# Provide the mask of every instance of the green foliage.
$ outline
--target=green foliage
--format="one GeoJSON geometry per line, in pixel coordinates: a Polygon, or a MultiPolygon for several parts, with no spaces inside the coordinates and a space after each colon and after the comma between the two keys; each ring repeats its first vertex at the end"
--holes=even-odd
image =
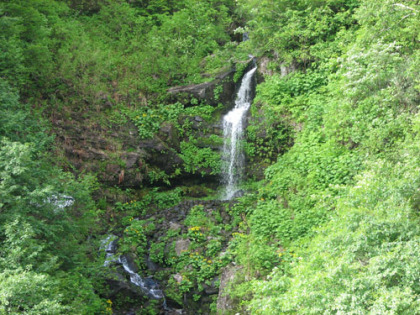
{"type": "MultiPolygon", "coordinates": [[[[294,64],[295,72],[286,76],[275,74],[258,87],[257,99],[261,106],[256,116],[271,118],[293,128],[293,146],[265,171],[266,180],[255,195],[233,209],[243,217],[246,234],[236,237],[231,243],[237,262],[245,267],[247,277],[239,277],[230,291],[235,298],[248,300],[248,312],[259,314],[308,313],[357,313],[390,314],[415,313],[419,311],[418,262],[418,203],[412,201],[418,187],[418,84],[416,67],[420,64],[414,43],[406,39],[418,37],[419,24],[415,16],[419,5],[412,1],[400,5],[391,1],[362,1],[358,4],[349,2],[340,8],[338,1],[295,2],[294,6],[281,2],[269,7],[267,2],[244,1],[246,5],[258,5],[249,24],[255,32],[254,49],[275,52],[278,72],[287,62],[294,64]],[[270,24],[280,28],[272,40],[263,40],[270,24]]],[[[254,124],[249,131],[250,138],[257,143],[258,124],[254,124]]]]}
{"type": "Polygon", "coordinates": [[[240,239],[234,241],[231,248],[232,252],[238,257],[237,261],[244,267],[244,272],[249,275],[252,275],[257,272],[260,273],[266,273],[274,267],[279,261],[279,259],[276,246],[271,245],[266,242],[255,240],[250,236],[239,233],[235,236],[240,239]]]}
{"type": "Polygon", "coordinates": [[[149,257],[153,262],[158,263],[162,265],[165,263],[165,254],[164,252],[166,244],[163,242],[161,243],[152,243],[150,247],[149,257]]]}
{"type": "Polygon", "coordinates": [[[208,218],[207,214],[204,210],[203,206],[199,205],[198,205],[191,208],[189,213],[187,217],[185,218],[184,223],[186,225],[195,228],[191,230],[194,231],[198,231],[202,228],[208,229],[213,226],[213,222],[208,220],[208,218]]]}
{"type": "Polygon", "coordinates": [[[205,254],[200,253],[197,251],[190,251],[192,252],[187,252],[180,256],[176,266],[176,270],[181,270],[182,279],[178,286],[178,290],[182,293],[189,292],[197,286],[202,289],[202,284],[213,279],[218,274],[222,267],[226,266],[228,262],[226,259],[222,260],[213,260],[205,254]],[[191,269],[189,271],[185,268],[190,265],[191,269]]]}
{"type": "Polygon", "coordinates": [[[180,202],[183,194],[181,188],[176,188],[170,191],[159,191],[159,188],[156,187],[144,192],[143,196],[138,200],[135,199],[124,203],[119,202],[115,203],[115,211],[128,216],[128,218],[131,217],[143,216],[147,213],[152,213],[157,210],[163,210],[172,207],[180,202]]]}
{"type": "MultiPolygon", "coordinates": [[[[224,232],[222,225],[217,223],[217,216],[218,212],[214,209],[212,213],[205,211],[203,206],[198,205],[191,208],[188,215],[183,222],[188,228],[186,235],[190,242],[188,249],[180,253],[180,255],[171,257],[167,260],[174,270],[180,274],[182,278],[180,282],[171,281],[171,285],[177,293],[202,292],[204,289],[203,285],[214,285],[215,278],[220,272],[221,268],[225,267],[231,260],[229,254],[221,255],[223,238],[220,234],[224,232]]],[[[201,295],[196,295],[196,299],[201,295]]]]}
{"type": "Polygon", "coordinates": [[[181,144],[181,156],[184,161],[184,165],[185,171],[194,174],[199,171],[203,175],[208,174],[215,175],[220,173],[221,168],[221,164],[220,153],[214,151],[210,148],[198,148],[195,144],[191,142],[187,142],[183,141],[181,144]]]}
{"type": "Polygon", "coordinates": [[[204,57],[217,49],[228,40],[225,30],[229,26],[230,18],[227,13],[227,6],[220,2],[216,3],[208,1],[186,1],[174,3],[159,4],[153,9],[149,6],[121,3],[109,3],[101,8],[100,13],[88,20],[90,26],[95,24],[94,32],[100,42],[105,41],[120,53],[124,53],[124,59],[116,58],[116,65],[120,70],[125,71],[124,78],[120,85],[128,92],[132,93],[139,88],[148,97],[147,93],[164,92],[168,85],[176,85],[194,81],[201,81],[199,64],[204,57]],[[170,14],[164,14],[169,10],[170,14]]]}
{"type": "Polygon", "coordinates": [[[143,202],[143,201],[132,200],[129,202],[124,203],[118,202],[115,203],[115,210],[118,212],[133,216],[140,215],[144,215],[146,212],[146,208],[144,208],[148,205],[147,201],[143,202]]]}
{"type": "Polygon", "coordinates": [[[133,121],[137,128],[139,133],[139,137],[143,139],[152,138],[159,130],[159,129],[164,122],[169,122],[178,125],[178,116],[182,113],[184,108],[182,104],[178,103],[169,105],[161,105],[155,108],[143,107],[137,110],[129,110],[127,109],[123,112],[133,121]]]}
{"type": "Polygon", "coordinates": [[[46,133],[45,121],[36,113],[31,112],[30,107],[19,103],[17,94],[4,80],[0,79],[0,111],[1,115],[0,140],[0,219],[1,230],[0,261],[2,284],[0,311],[12,314],[24,312],[30,314],[39,314],[87,312],[97,312],[103,310],[104,306],[98,296],[93,291],[93,284],[88,280],[82,280],[80,286],[71,286],[70,283],[78,278],[86,277],[86,270],[78,270],[79,265],[91,266],[92,262],[88,260],[87,255],[89,248],[82,244],[92,228],[96,214],[95,205],[91,198],[91,194],[96,187],[95,180],[90,176],[85,175],[76,180],[73,175],[64,172],[52,164],[46,151],[51,148],[51,138],[46,133]],[[92,301],[82,308],[76,301],[92,301]],[[73,300],[66,297],[78,295],[73,300]],[[69,285],[61,285],[65,281],[69,285]]]}
{"type": "Polygon", "coordinates": [[[376,153],[386,148],[391,149],[395,142],[404,138],[407,131],[406,122],[411,114],[410,110],[414,108],[418,98],[411,72],[410,68],[412,64],[417,62],[412,57],[405,59],[398,52],[399,48],[393,43],[385,44],[380,42],[371,45],[361,57],[357,44],[349,51],[339,74],[343,79],[340,87],[346,100],[337,104],[331,103],[338,111],[333,121],[329,116],[327,121],[336,131],[334,137],[341,143],[351,146],[362,145],[372,153],[376,153]],[[352,115],[347,114],[351,111],[352,115]]]}
{"type": "Polygon", "coordinates": [[[67,9],[64,4],[57,2],[45,0],[34,2],[29,7],[21,3],[10,2],[2,3],[0,9],[3,13],[1,19],[6,32],[2,32],[2,45],[4,49],[0,57],[0,62],[1,66],[0,70],[1,76],[7,78],[19,87],[26,85],[32,88],[43,88],[43,86],[48,84],[53,67],[53,55],[51,50],[55,48],[55,44],[51,37],[53,30],[57,27],[61,16],[67,14],[67,9]],[[12,57],[15,53],[16,58],[12,57]]]}
{"type": "Polygon", "coordinates": [[[168,123],[172,124],[177,130],[180,136],[189,137],[193,136],[193,131],[191,127],[192,122],[190,118],[197,116],[201,117],[204,121],[209,122],[214,119],[214,114],[218,107],[214,107],[206,104],[195,104],[198,106],[186,107],[182,104],[178,102],[178,103],[166,105],[162,104],[151,108],[149,107],[142,107],[136,110],[122,109],[122,112],[133,121],[137,128],[139,133],[139,137],[143,139],[152,138],[156,135],[163,124],[168,123]]]}
{"type": "Polygon", "coordinates": [[[155,205],[159,209],[165,209],[173,206],[181,202],[182,190],[183,189],[177,188],[171,191],[165,191],[159,192],[157,187],[150,191],[142,198],[142,202],[145,206],[148,205],[155,205]]]}
{"type": "MultiPolygon", "coordinates": [[[[0,5],[0,267],[0,313],[51,314],[97,314],[111,312],[112,302],[103,303],[96,292],[103,292],[94,279],[98,273],[92,261],[96,251],[86,239],[95,239],[97,210],[91,195],[98,185],[92,176],[84,174],[71,175],[54,166],[53,141],[48,121],[60,132],[58,139],[66,138],[65,122],[83,118],[83,131],[95,122],[111,133],[131,120],[137,128],[141,139],[155,138],[165,123],[173,127],[173,148],[185,162],[172,175],[149,166],[147,176],[150,184],[165,183],[184,172],[217,175],[220,171],[220,154],[210,148],[220,143],[218,136],[204,137],[204,128],[217,120],[218,109],[193,99],[187,104],[167,104],[167,87],[205,82],[210,77],[237,64],[236,81],[242,75],[249,52],[270,59],[263,83],[259,85],[245,147],[250,160],[268,168],[256,192],[247,195],[229,209],[233,221],[225,225],[220,213],[211,214],[198,207],[192,209],[185,222],[189,229],[183,236],[190,241],[189,249],[176,258],[166,252],[166,241],[171,241],[180,233],[172,231],[150,247],[150,258],[182,275],[180,283],[171,280],[174,294],[182,304],[181,293],[189,293],[193,300],[198,301],[205,282],[209,283],[231,259],[231,254],[244,271],[231,288],[231,296],[244,302],[249,312],[268,314],[297,313],[309,314],[332,313],[419,314],[419,177],[419,126],[418,106],[420,98],[419,1],[367,0],[279,0],[165,1],[40,0],[36,1],[3,1],[0,5]],[[250,31],[250,40],[240,44],[231,41],[234,35],[250,31]],[[229,232],[235,231],[226,256],[220,256],[229,232]],[[60,207],[60,198],[74,200],[65,207],[60,207]],[[205,122],[194,120],[199,115],[205,122]]],[[[121,215],[124,232],[120,249],[143,258],[148,247],[147,240],[156,228],[152,220],[142,221],[133,218],[171,207],[182,200],[182,191],[142,190],[141,197],[126,203],[116,203],[113,214],[121,215]]],[[[222,91],[219,86],[213,94],[216,100],[222,91]]],[[[154,312],[154,305],[143,312],[154,312]]]]}
{"type": "Polygon", "coordinates": [[[124,229],[124,236],[121,241],[120,250],[123,253],[127,253],[131,252],[136,254],[136,256],[141,258],[141,263],[143,257],[147,252],[147,240],[146,235],[147,231],[151,226],[144,226],[145,221],[141,220],[135,220],[131,218],[129,226],[124,229]]]}
{"type": "Polygon", "coordinates": [[[328,55],[338,52],[339,48],[331,44],[337,34],[354,24],[354,18],[352,14],[359,4],[357,0],[347,1],[340,0],[332,1],[306,1],[302,0],[294,1],[283,0],[274,2],[267,0],[260,1],[248,0],[239,1],[249,16],[248,29],[252,31],[251,44],[263,53],[268,52],[276,56],[277,60],[288,65],[296,63],[305,67],[316,61],[323,60],[328,55]]]}
{"type": "Polygon", "coordinates": [[[87,108],[86,104],[95,105],[100,108],[106,103],[111,102],[115,105],[121,102],[148,104],[149,99],[166,98],[163,94],[168,86],[202,81],[200,64],[203,58],[217,50],[229,40],[227,31],[231,23],[229,12],[234,5],[232,1],[168,1],[132,1],[128,3],[124,1],[68,0],[69,7],[63,2],[51,0],[44,0],[33,2],[5,2],[0,5],[2,32],[1,36],[0,75],[18,87],[24,96],[39,98],[43,98],[48,109],[53,112],[57,110],[54,105],[76,108],[87,108]],[[162,92],[162,96],[156,96],[155,92],[162,92]]]}
{"type": "Polygon", "coordinates": [[[2,283],[0,290],[0,312],[4,314],[16,314],[24,312],[27,314],[41,314],[62,313],[69,310],[61,304],[62,298],[58,292],[56,281],[46,274],[39,274],[24,270],[18,269],[13,271],[6,270],[0,274],[0,279],[2,283]]]}
{"type": "Polygon", "coordinates": [[[0,78],[0,137],[6,137],[12,141],[19,141],[31,143],[35,146],[35,151],[41,151],[46,149],[51,142],[52,138],[47,136],[46,133],[47,128],[45,128],[43,119],[37,115],[32,114],[28,105],[20,104],[18,94],[15,89],[12,89],[7,81],[0,78]]]}
{"type": "Polygon", "coordinates": [[[258,92],[256,100],[260,100],[271,105],[268,109],[270,113],[277,112],[282,114],[291,113],[297,119],[307,107],[302,96],[308,98],[308,94],[311,95],[318,91],[320,87],[325,86],[327,82],[326,74],[321,71],[316,71],[309,69],[304,73],[295,72],[286,77],[282,77],[278,75],[274,75],[268,78],[268,80],[262,84],[258,86],[258,92]]]}
{"type": "Polygon", "coordinates": [[[292,131],[291,129],[278,113],[267,109],[263,109],[265,110],[257,112],[255,110],[252,114],[252,119],[246,130],[246,141],[244,144],[244,150],[251,163],[265,163],[262,165],[269,165],[278,158],[276,157],[285,151],[291,146],[292,137],[292,131]]]}
{"type": "MultiPolygon", "coordinates": [[[[402,149],[410,154],[400,158],[397,164],[381,161],[370,163],[368,170],[360,175],[356,184],[345,192],[337,205],[337,214],[318,234],[308,246],[296,249],[303,262],[293,266],[290,275],[285,275],[280,272],[274,272],[272,281],[267,285],[257,284],[257,297],[253,303],[253,309],[258,310],[263,303],[271,312],[300,310],[309,313],[316,312],[326,308],[348,312],[357,310],[361,312],[367,311],[397,313],[404,312],[417,313],[419,305],[416,301],[419,291],[418,282],[419,278],[418,263],[418,219],[409,203],[410,191],[418,189],[418,177],[413,170],[417,168],[417,148],[402,149]],[[264,298],[266,291],[284,293],[269,301],[264,298]]],[[[404,146],[412,145],[404,142],[404,146]]]]}
{"type": "Polygon", "coordinates": [[[247,62],[243,62],[241,63],[237,63],[236,66],[234,77],[234,82],[238,82],[243,76],[245,71],[248,66],[248,64],[247,62]]]}
{"type": "Polygon", "coordinates": [[[73,249],[77,246],[78,240],[87,230],[92,217],[89,208],[94,206],[90,198],[91,183],[89,177],[84,181],[76,182],[71,176],[51,167],[45,160],[37,159],[31,145],[2,140],[0,150],[0,175],[2,179],[0,186],[0,195],[1,201],[0,206],[2,213],[0,220],[5,228],[3,231],[6,235],[3,259],[16,259],[24,266],[27,264],[45,271],[50,269],[55,270],[58,258],[60,264],[65,264],[68,268],[74,262],[73,249]],[[64,198],[65,195],[70,195],[77,201],[76,205],[68,208],[61,208],[54,203],[51,198],[64,198]],[[71,221],[71,216],[80,208],[87,209],[83,216],[85,221],[71,221]],[[23,257],[15,258],[12,254],[17,248],[21,248],[15,253],[23,257]],[[25,256],[25,248],[34,253],[29,256],[25,256]],[[54,246],[56,242],[63,245],[59,247],[54,246]]]}

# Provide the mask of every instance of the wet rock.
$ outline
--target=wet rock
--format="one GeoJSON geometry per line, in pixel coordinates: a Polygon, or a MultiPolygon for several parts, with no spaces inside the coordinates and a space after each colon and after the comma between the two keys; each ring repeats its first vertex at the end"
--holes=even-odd
{"type": "Polygon", "coordinates": [[[172,174],[176,168],[184,162],[174,149],[170,147],[159,138],[155,136],[153,139],[149,139],[143,140],[139,143],[140,148],[147,153],[144,158],[146,163],[152,166],[155,166],[162,170],[167,174],[172,174]]]}
{"type": "Polygon", "coordinates": [[[114,272],[114,273],[110,275],[108,279],[106,280],[109,286],[110,290],[110,295],[112,296],[117,294],[122,291],[129,291],[132,293],[137,293],[137,290],[133,289],[133,287],[127,282],[125,277],[122,272],[114,272]]]}
{"type": "Polygon", "coordinates": [[[90,148],[88,152],[89,152],[92,158],[101,160],[105,160],[109,158],[108,154],[106,154],[103,150],[94,148],[90,148]]]}
{"type": "Polygon", "coordinates": [[[125,254],[121,256],[120,259],[121,262],[124,261],[124,263],[132,272],[137,273],[139,269],[137,265],[134,260],[134,257],[130,254],[125,254]]]}
{"type": "Polygon", "coordinates": [[[119,165],[112,164],[108,164],[107,166],[106,164],[106,172],[111,176],[116,175],[114,174],[119,174],[121,169],[119,165]]]}
{"type": "Polygon", "coordinates": [[[106,253],[115,254],[117,250],[118,241],[118,237],[114,235],[110,234],[112,235],[108,235],[106,239],[101,242],[101,248],[103,248],[104,249],[106,253]]]}
{"type": "Polygon", "coordinates": [[[157,152],[161,152],[165,150],[169,149],[162,140],[157,137],[152,138],[154,139],[145,139],[139,142],[139,147],[147,152],[149,152],[149,149],[157,152]]]}
{"type": "Polygon", "coordinates": [[[137,187],[142,183],[144,175],[139,172],[140,167],[138,163],[145,154],[138,146],[138,134],[137,129],[133,124],[129,123],[118,126],[102,125],[94,121],[92,117],[86,118],[77,114],[72,113],[72,120],[66,117],[52,121],[54,132],[56,136],[57,147],[62,147],[68,162],[62,168],[78,172],[92,172],[96,173],[100,182],[110,186],[119,185],[125,187],[137,187]]]}
{"type": "Polygon", "coordinates": [[[200,122],[198,122],[194,120],[192,120],[192,124],[191,128],[196,131],[200,131],[202,128],[202,123],[200,122]]]}
{"type": "Polygon", "coordinates": [[[147,257],[146,261],[146,265],[148,269],[148,270],[153,271],[153,272],[158,270],[159,269],[157,265],[149,258],[151,257],[147,257]]]}
{"type": "Polygon", "coordinates": [[[170,309],[166,311],[165,310],[165,315],[179,315],[186,314],[183,309],[170,309]]]}
{"type": "Polygon", "coordinates": [[[227,224],[230,220],[231,219],[229,215],[229,214],[224,211],[221,213],[221,215],[223,222],[223,223],[227,224]]]}
{"type": "Polygon", "coordinates": [[[242,190],[240,190],[237,191],[233,194],[232,199],[237,198],[244,196],[245,192],[245,191],[241,189],[242,190]]]}
{"type": "Polygon", "coordinates": [[[290,63],[292,64],[281,63],[280,68],[282,77],[286,76],[291,73],[295,72],[297,70],[297,66],[295,62],[290,63]]]}
{"type": "Polygon", "coordinates": [[[151,277],[148,277],[144,278],[144,286],[147,290],[151,291],[152,290],[159,290],[159,286],[158,282],[151,277]]]}
{"type": "Polygon", "coordinates": [[[274,71],[268,67],[271,60],[267,57],[260,57],[258,61],[258,69],[257,71],[264,76],[272,76],[274,73],[274,71]]]}
{"type": "MultiPolygon", "coordinates": [[[[278,59],[278,56],[273,59],[271,59],[265,56],[258,59],[258,73],[262,76],[272,76],[274,73],[273,69],[270,69],[269,64],[270,66],[270,62],[277,64],[279,63],[278,59]]],[[[298,67],[298,65],[294,61],[290,63],[286,63],[284,62],[280,63],[280,69],[281,75],[282,77],[287,76],[287,75],[296,71],[298,67]]],[[[263,78],[260,78],[259,82],[263,80],[263,78]]]]}
{"type": "Polygon", "coordinates": [[[188,196],[196,198],[200,198],[208,196],[209,191],[206,188],[206,187],[195,185],[197,186],[192,186],[185,189],[185,195],[188,196]]]}

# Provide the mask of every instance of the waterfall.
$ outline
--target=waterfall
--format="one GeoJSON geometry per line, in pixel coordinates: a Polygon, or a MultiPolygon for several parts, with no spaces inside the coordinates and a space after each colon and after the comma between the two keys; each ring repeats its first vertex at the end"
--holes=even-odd
{"type": "Polygon", "coordinates": [[[224,199],[230,200],[234,196],[238,189],[238,185],[243,175],[244,164],[245,160],[243,151],[241,145],[241,141],[243,138],[245,118],[248,111],[251,105],[252,99],[252,79],[257,68],[255,66],[245,74],[243,78],[239,89],[237,95],[234,108],[223,117],[223,128],[224,142],[222,155],[223,161],[223,183],[225,186],[225,194],[224,199]]]}

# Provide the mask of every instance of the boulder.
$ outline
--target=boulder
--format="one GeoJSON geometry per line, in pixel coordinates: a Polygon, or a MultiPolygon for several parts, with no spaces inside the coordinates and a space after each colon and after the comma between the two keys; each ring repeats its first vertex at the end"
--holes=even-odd
{"type": "Polygon", "coordinates": [[[146,262],[147,269],[154,272],[158,270],[159,269],[158,265],[153,262],[150,258],[151,257],[147,257],[146,262]]]}
{"type": "Polygon", "coordinates": [[[280,64],[281,74],[282,77],[286,76],[291,73],[295,72],[297,69],[297,64],[294,62],[293,62],[289,64],[283,63],[280,64]]]}
{"type": "Polygon", "coordinates": [[[170,223],[169,221],[169,229],[174,230],[180,230],[182,227],[182,225],[176,222],[171,221],[170,223]]]}
{"type": "Polygon", "coordinates": [[[164,122],[160,128],[159,132],[158,133],[159,138],[167,144],[174,148],[178,150],[180,145],[180,139],[179,141],[178,131],[174,125],[175,124],[173,124],[169,122],[164,122]]]}
{"type": "Polygon", "coordinates": [[[179,256],[183,253],[183,252],[188,250],[190,244],[190,240],[188,239],[177,239],[175,243],[175,251],[178,257],[179,256]]]}
{"type": "Polygon", "coordinates": [[[168,146],[163,140],[156,136],[152,139],[146,139],[139,142],[139,148],[145,152],[145,157],[144,155],[145,162],[151,166],[154,166],[164,171],[168,175],[174,172],[174,170],[180,166],[184,162],[174,149],[168,146]]]}
{"type": "Polygon", "coordinates": [[[218,294],[219,290],[217,283],[219,279],[220,278],[216,277],[211,281],[210,285],[209,285],[205,283],[203,285],[204,290],[205,294],[210,295],[218,294]]]}
{"type": "Polygon", "coordinates": [[[190,104],[191,98],[194,98],[205,101],[208,105],[217,106],[219,103],[228,104],[234,101],[235,90],[236,86],[234,82],[233,77],[235,70],[233,69],[228,70],[228,71],[221,73],[215,77],[212,81],[203,83],[184,86],[178,86],[172,87],[167,90],[173,101],[179,101],[185,104],[190,104]],[[217,87],[221,87],[220,92],[215,91],[217,87]]]}
{"type": "Polygon", "coordinates": [[[227,285],[235,279],[236,274],[240,271],[240,267],[232,265],[229,265],[224,268],[222,273],[220,279],[219,293],[217,301],[217,306],[218,314],[231,314],[235,307],[237,303],[226,294],[226,289],[227,285]]]}

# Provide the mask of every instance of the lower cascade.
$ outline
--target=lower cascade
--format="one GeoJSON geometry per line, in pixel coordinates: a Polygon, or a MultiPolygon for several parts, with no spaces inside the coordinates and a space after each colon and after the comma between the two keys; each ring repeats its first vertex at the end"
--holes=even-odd
{"type": "Polygon", "coordinates": [[[238,190],[238,185],[243,175],[245,159],[241,144],[241,140],[243,139],[245,119],[252,102],[252,80],[257,67],[255,66],[244,75],[239,89],[237,95],[234,108],[223,117],[223,130],[224,142],[222,155],[223,161],[223,183],[225,186],[225,193],[223,199],[228,200],[232,199],[238,190]]]}
{"type": "Polygon", "coordinates": [[[139,287],[149,298],[156,299],[163,299],[164,297],[163,291],[159,287],[157,282],[150,278],[143,278],[138,274],[131,268],[127,259],[125,256],[120,256],[118,262],[122,265],[124,269],[130,276],[130,282],[139,287]]]}
{"type": "Polygon", "coordinates": [[[105,250],[105,258],[104,267],[108,266],[112,263],[118,264],[122,266],[125,272],[129,274],[131,283],[140,288],[145,295],[152,299],[164,299],[164,307],[166,310],[166,304],[165,297],[163,291],[159,287],[159,285],[156,281],[149,277],[143,278],[137,273],[133,269],[126,257],[123,255],[120,256],[116,254],[117,248],[118,237],[114,235],[108,235],[106,239],[102,241],[101,248],[103,250],[105,250]]]}

